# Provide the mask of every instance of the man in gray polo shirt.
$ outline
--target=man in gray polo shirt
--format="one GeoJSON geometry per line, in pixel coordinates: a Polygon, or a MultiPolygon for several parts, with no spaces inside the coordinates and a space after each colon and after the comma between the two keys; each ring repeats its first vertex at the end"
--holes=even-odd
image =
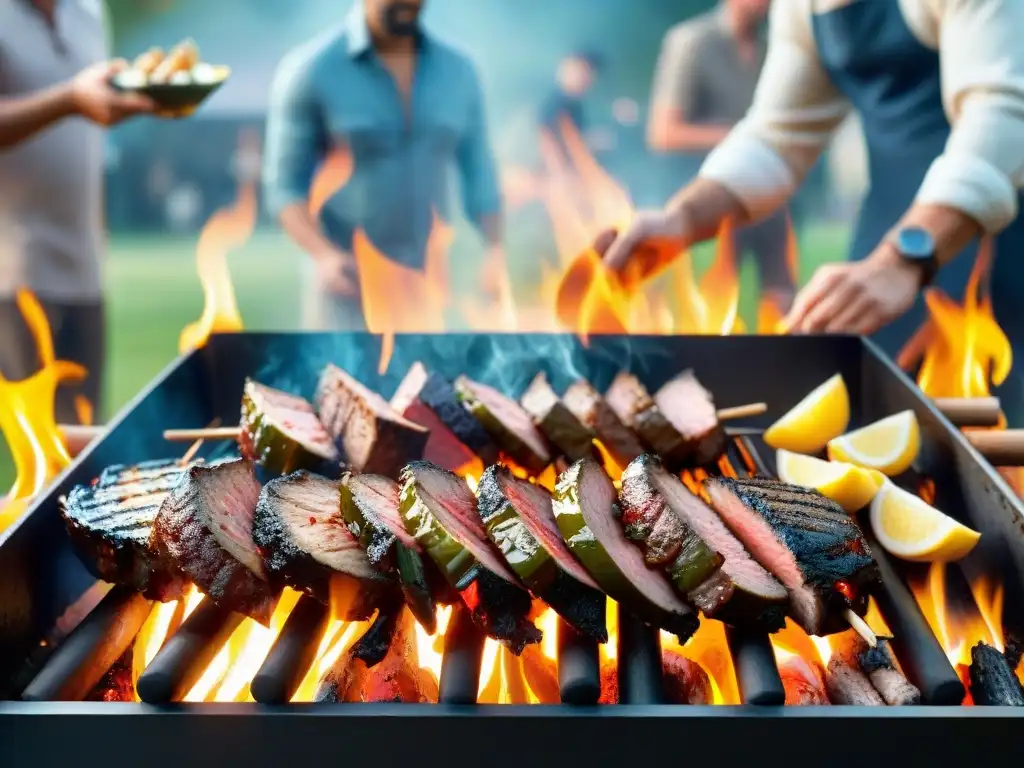
{"type": "MultiPolygon", "coordinates": [[[[85,365],[90,374],[81,392],[100,411],[105,340],[102,291],[104,135],[100,126],[110,126],[131,115],[153,111],[148,99],[116,93],[108,80],[125,62],[109,62],[104,10],[99,0],[0,0],[0,372],[10,379],[21,379],[38,369],[35,345],[15,304],[15,292],[22,287],[30,288],[42,303],[52,328],[56,357],[85,365]]],[[[74,390],[58,392],[57,420],[74,420],[74,390]]]]}
{"type": "MultiPolygon", "coordinates": [[[[705,156],[723,139],[750,107],[766,51],[763,29],[770,0],[722,0],[717,8],[671,28],[665,36],[654,79],[648,128],[648,143],[653,151],[681,155],[691,160],[694,174],[705,156]]],[[[784,211],[736,234],[739,253],[753,252],[760,274],[763,293],[783,311],[787,311],[795,295],[795,287],[786,262],[787,229],[784,211]]],[[[672,188],[678,188],[681,179],[673,179],[672,188]]]]}

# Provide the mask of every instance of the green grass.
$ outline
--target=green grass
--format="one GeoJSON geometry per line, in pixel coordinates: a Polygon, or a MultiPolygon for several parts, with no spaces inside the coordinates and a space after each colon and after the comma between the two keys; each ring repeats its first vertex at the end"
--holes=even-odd
{"type": "MultiPolygon", "coordinates": [[[[178,336],[183,326],[201,316],[203,298],[195,267],[194,238],[119,237],[111,243],[107,274],[109,309],[109,356],[106,383],[106,418],[118,410],[177,355],[178,336]]],[[[288,330],[298,328],[301,303],[301,255],[278,233],[259,233],[242,249],[231,255],[231,266],[239,308],[248,330],[288,330]]],[[[818,227],[808,230],[801,239],[801,279],[805,281],[820,263],[841,258],[847,241],[844,228],[818,227]]],[[[517,258],[516,254],[544,252],[546,237],[535,233],[510,237],[509,253],[514,281],[528,288],[530,276],[537,273],[535,261],[517,258]]],[[[757,277],[753,264],[747,261],[741,271],[741,315],[751,328],[756,316],[757,277]]],[[[0,490],[10,486],[14,472],[4,444],[0,444],[0,490]]],[[[707,246],[695,252],[695,266],[699,273],[709,265],[714,252],[707,246]]],[[[453,251],[453,263],[464,262],[469,251],[462,236],[453,251]]],[[[472,284],[472,269],[452,270],[462,288],[472,284]]]]}

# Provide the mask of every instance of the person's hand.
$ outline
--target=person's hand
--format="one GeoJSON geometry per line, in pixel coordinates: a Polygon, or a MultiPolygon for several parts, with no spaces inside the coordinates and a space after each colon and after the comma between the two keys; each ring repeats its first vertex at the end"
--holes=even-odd
{"type": "Polygon", "coordinates": [[[70,97],[75,112],[95,123],[104,126],[114,125],[129,117],[152,113],[156,108],[155,102],[140,94],[118,92],[111,84],[112,77],[127,67],[127,63],[121,59],[97,64],[84,69],[70,81],[70,97]]]}
{"type": "Polygon", "coordinates": [[[902,259],[891,244],[883,243],[870,257],[858,262],[826,265],[820,268],[796,298],[792,309],[781,325],[787,332],[806,333],[824,332],[869,335],[899,317],[911,308],[921,288],[922,275],[920,268],[902,259]]]}
{"type": "Polygon", "coordinates": [[[670,206],[660,210],[638,212],[630,224],[621,233],[607,232],[598,237],[594,247],[599,254],[603,253],[603,263],[611,270],[623,276],[629,283],[638,282],[650,276],[681,254],[691,243],[691,229],[688,218],[681,207],[670,206]]]}
{"type": "Polygon", "coordinates": [[[352,297],[356,295],[358,290],[357,266],[353,255],[340,251],[336,251],[322,255],[316,260],[317,280],[328,292],[336,296],[352,297]]]}

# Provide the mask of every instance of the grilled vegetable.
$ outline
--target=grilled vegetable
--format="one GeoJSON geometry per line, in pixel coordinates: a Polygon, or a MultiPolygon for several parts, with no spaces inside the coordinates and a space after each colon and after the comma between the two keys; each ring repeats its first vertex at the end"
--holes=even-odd
{"type": "Polygon", "coordinates": [[[506,468],[492,465],[482,476],[478,490],[478,509],[488,534],[507,562],[530,590],[580,632],[604,643],[608,638],[606,627],[606,597],[599,590],[598,585],[574,557],[562,539],[555,520],[550,495],[544,488],[514,477],[506,468]]]}
{"type": "Polygon", "coordinates": [[[683,643],[697,630],[698,622],[695,612],[677,597],[665,576],[647,568],[639,551],[625,538],[617,518],[621,516],[612,482],[595,461],[587,459],[577,462],[559,477],[554,496],[554,512],[559,529],[569,548],[607,594],[625,606],[641,620],[675,633],[683,643]]]}
{"type": "Polygon", "coordinates": [[[838,505],[815,491],[761,478],[742,479],[716,478],[707,483],[712,504],[724,522],[758,562],[777,577],[789,590],[792,616],[808,634],[821,636],[847,630],[844,609],[851,608],[862,616],[866,612],[868,595],[879,579],[877,565],[856,522],[838,505]]]}
{"type": "Polygon", "coordinates": [[[727,434],[718,419],[717,412],[711,393],[702,386],[691,370],[687,370],[669,381],[654,394],[654,402],[659,410],[685,441],[689,457],[686,461],[692,466],[708,465],[715,461],[727,450],[727,434]]]}
{"type": "Polygon", "coordinates": [[[755,626],[771,632],[784,625],[787,590],[751,557],[710,508],[664,468],[655,457],[645,456],[631,463],[622,479],[623,520],[629,537],[648,541],[647,562],[667,557],[674,585],[708,616],[738,626],[755,626]]]}
{"type": "Polygon", "coordinates": [[[518,655],[526,645],[540,641],[541,633],[527,618],[532,606],[530,595],[519,586],[517,580],[489,540],[476,508],[476,499],[465,483],[451,472],[425,462],[413,462],[403,472],[400,511],[406,529],[419,543],[440,569],[451,586],[459,592],[478,626],[490,636],[502,642],[518,655]]]}
{"type": "Polygon", "coordinates": [[[455,388],[466,409],[480,422],[502,450],[514,461],[529,472],[540,473],[551,463],[552,458],[550,450],[544,438],[534,425],[530,415],[517,403],[491,387],[471,380],[462,375],[455,382],[455,388]]]}
{"type": "Polygon", "coordinates": [[[586,427],[593,431],[611,456],[620,466],[624,466],[642,454],[644,450],[634,434],[624,424],[596,390],[587,381],[580,379],[569,387],[562,399],[568,410],[586,427]]]}
{"type": "Polygon", "coordinates": [[[210,465],[192,466],[164,502],[154,522],[150,545],[164,557],[174,561],[197,586],[218,606],[245,614],[262,623],[267,623],[276,604],[278,591],[270,585],[260,552],[253,539],[253,522],[261,488],[251,463],[241,459],[210,465]]]}
{"type": "Polygon", "coordinates": [[[613,381],[605,395],[605,400],[621,421],[635,432],[650,451],[660,456],[667,466],[674,471],[690,466],[692,455],[688,441],[663,414],[646,388],[634,375],[622,371],[613,381]]]}
{"type": "Polygon", "coordinates": [[[381,396],[370,390],[338,367],[329,364],[321,374],[315,399],[317,411],[324,426],[339,448],[342,460],[355,471],[383,475],[396,479],[405,463],[422,457],[428,436],[427,429],[406,419],[394,411],[381,396]]]}
{"type": "Polygon", "coordinates": [[[300,469],[307,469],[329,475],[336,474],[339,463],[339,453],[308,401],[247,379],[243,392],[239,441],[243,456],[257,463],[269,472],[279,475],[285,475],[300,469]]]}
{"type": "Polygon", "coordinates": [[[132,587],[150,599],[169,601],[180,598],[189,581],[175,561],[163,559],[150,541],[153,525],[162,504],[189,467],[173,460],[148,462],[132,466],[120,465],[107,468],[92,485],[75,486],[62,506],[62,514],[72,541],[84,563],[98,578],[111,583],[132,587]]]}
{"type": "Polygon", "coordinates": [[[543,434],[570,462],[585,458],[594,458],[594,433],[579,420],[558,397],[544,374],[540,373],[535,378],[522,397],[520,402],[543,434]]]}

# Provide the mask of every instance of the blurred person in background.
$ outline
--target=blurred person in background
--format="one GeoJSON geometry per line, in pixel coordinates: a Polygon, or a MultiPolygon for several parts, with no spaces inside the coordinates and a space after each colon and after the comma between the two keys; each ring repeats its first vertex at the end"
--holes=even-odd
{"type": "Polygon", "coordinates": [[[402,265],[422,269],[434,210],[448,221],[448,176],[454,167],[460,172],[464,212],[486,239],[487,253],[482,272],[484,292],[495,296],[505,271],[501,202],[497,169],[489,141],[481,85],[471,61],[421,28],[422,0],[363,0],[354,4],[340,29],[328,31],[290,53],[278,68],[272,88],[264,162],[264,187],[270,209],[291,239],[310,255],[315,265],[314,299],[319,301],[317,326],[329,329],[354,329],[364,327],[352,241],[355,230],[362,227],[379,252],[402,265]],[[334,148],[346,145],[351,149],[355,168],[350,181],[325,205],[317,222],[308,209],[309,188],[318,168],[334,148]]]}
{"type": "MultiPolygon", "coordinates": [[[[56,357],[86,366],[89,374],[80,391],[102,415],[102,387],[105,359],[105,329],[102,284],[102,256],[105,249],[103,215],[104,135],[101,128],[153,110],[152,103],[141,97],[117,93],[110,85],[110,78],[127,63],[109,61],[104,13],[100,0],[3,0],[0,4],[0,373],[15,380],[29,376],[39,368],[36,345],[14,301],[18,288],[30,288],[42,304],[51,326],[56,357]]],[[[57,421],[77,422],[73,389],[61,388],[56,403],[57,421]]]]}
{"type": "MultiPolygon", "coordinates": [[[[1001,0],[900,0],[789,0],[773,3],[767,59],[751,112],[705,162],[696,181],[682,190],[663,210],[641,213],[604,254],[607,266],[619,271],[633,258],[644,269],[676,250],[714,235],[724,218],[750,223],[772,215],[793,193],[850,110],[859,112],[867,145],[870,182],[853,238],[849,263],[822,266],[799,294],[785,323],[790,331],[871,334],[894,357],[926,317],[920,291],[933,282],[957,300],[962,300],[980,236],[992,236],[995,259],[991,266],[989,292],[994,312],[1018,359],[1024,352],[1024,274],[1018,261],[1024,250],[1024,218],[1019,216],[1024,175],[1024,49],[1019,42],[1024,23],[1024,2],[1001,0]]],[[[1011,426],[1024,424],[1024,378],[1015,374],[998,393],[1011,426]]]]}
{"type": "Polygon", "coordinates": [[[581,50],[571,53],[560,62],[556,71],[555,86],[542,102],[538,114],[538,124],[540,129],[549,132],[564,149],[563,132],[563,121],[580,136],[585,138],[588,131],[586,98],[591,91],[602,69],[603,60],[597,52],[581,50]]]}
{"type": "MultiPolygon", "coordinates": [[[[681,162],[670,162],[667,166],[678,174],[693,175],[705,157],[718,146],[749,109],[764,61],[766,49],[764,27],[770,0],[721,0],[717,8],[672,27],[664,39],[653,82],[647,133],[648,145],[653,152],[680,156],[681,162]]],[[[786,261],[787,233],[786,211],[781,208],[771,216],[736,233],[738,254],[754,254],[761,280],[762,294],[784,312],[789,309],[795,294],[795,286],[786,261]]],[[[673,189],[678,189],[678,175],[673,183],[673,189]]]]}

